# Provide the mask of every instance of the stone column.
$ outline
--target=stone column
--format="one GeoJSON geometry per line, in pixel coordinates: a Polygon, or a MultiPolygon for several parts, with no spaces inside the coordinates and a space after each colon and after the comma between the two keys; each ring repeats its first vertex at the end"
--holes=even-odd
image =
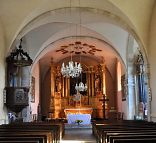
{"type": "MultiPolygon", "coordinates": [[[[127,106],[127,113],[126,117],[127,116],[126,118],[129,120],[133,120],[134,118],[135,113],[136,115],[136,102],[135,87],[134,82],[135,84],[134,80],[135,82],[134,77],[134,62],[133,64],[134,58],[134,48],[135,50],[134,44],[135,46],[134,42],[134,38],[133,37],[129,35],[128,39],[127,50],[127,60],[126,58],[127,62],[127,72],[125,80],[126,80],[125,83],[128,82],[127,85],[127,96],[126,100],[127,104],[126,102],[127,106]]],[[[126,84],[125,87],[126,89],[126,84]]]]}

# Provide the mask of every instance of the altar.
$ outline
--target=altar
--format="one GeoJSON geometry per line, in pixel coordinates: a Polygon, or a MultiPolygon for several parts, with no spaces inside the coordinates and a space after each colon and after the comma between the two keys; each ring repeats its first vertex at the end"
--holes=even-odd
{"type": "Polygon", "coordinates": [[[75,120],[76,121],[77,120],[81,120],[84,121],[80,124],[84,125],[87,125],[91,123],[91,115],[93,111],[93,109],[88,107],[78,107],[76,108],[68,108],[64,109],[64,111],[66,115],[68,123],[69,124],[76,124],[75,120]]]}
{"type": "Polygon", "coordinates": [[[83,122],[80,124],[84,125],[88,125],[91,124],[91,115],[89,114],[68,114],[67,117],[68,124],[76,124],[76,120],[80,120],[83,122]]]}

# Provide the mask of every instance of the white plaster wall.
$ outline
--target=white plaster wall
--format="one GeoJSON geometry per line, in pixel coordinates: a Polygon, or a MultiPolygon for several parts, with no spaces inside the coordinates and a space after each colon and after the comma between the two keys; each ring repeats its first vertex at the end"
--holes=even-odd
{"type": "Polygon", "coordinates": [[[121,82],[122,70],[121,63],[119,62],[117,62],[117,106],[118,112],[122,112],[123,114],[123,118],[126,119],[127,119],[127,101],[122,101],[122,91],[121,82]]]}
{"type": "Polygon", "coordinates": [[[39,88],[39,83],[40,85],[39,81],[40,77],[39,79],[39,63],[36,63],[32,70],[32,76],[35,77],[35,103],[30,102],[32,103],[31,104],[32,114],[37,114],[37,109],[39,102],[39,93],[40,95],[39,88]]]}
{"type": "Polygon", "coordinates": [[[150,66],[150,72],[151,74],[150,73],[151,85],[152,95],[151,110],[151,117],[152,121],[155,121],[156,123],[156,103],[155,105],[156,101],[156,4],[155,7],[153,11],[153,14],[151,23],[150,32],[149,47],[149,57],[148,55],[150,66]]]}
{"type": "Polygon", "coordinates": [[[126,51],[128,36],[129,35],[128,32],[118,26],[108,23],[97,23],[95,24],[91,24],[89,25],[88,23],[88,27],[91,29],[93,29],[100,34],[104,36],[104,37],[110,41],[111,41],[112,46],[116,49],[126,65],[126,51]]]}
{"type": "Polygon", "coordinates": [[[3,92],[5,85],[5,42],[3,28],[1,24],[1,20],[0,23],[0,124],[7,123],[8,121],[7,114],[7,110],[5,106],[4,107],[3,96],[3,92]]]}
{"type": "Polygon", "coordinates": [[[150,20],[153,8],[155,1],[156,0],[108,0],[110,1],[117,7],[130,19],[134,26],[136,30],[135,31],[138,35],[144,45],[148,48],[148,40],[149,28],[150,20]]]}
{"type": "Polygon", "coordinates": [[[119,112],[122,112],[122,106],[121,101],[122,103],[122,98],[121,85],[121,65],[117,60],[117,108],[119,112]]]}

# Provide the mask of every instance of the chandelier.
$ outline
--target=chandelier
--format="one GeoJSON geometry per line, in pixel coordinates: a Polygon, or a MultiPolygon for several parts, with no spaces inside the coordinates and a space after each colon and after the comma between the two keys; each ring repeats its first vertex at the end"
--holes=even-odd
{"type": "Polygon", "coordinates": [[[77,82],[75,88],[77,91],[77,92],[84,91],[88,90],[87,89],[87,84],[84,85],[81,81],[78,86],[77,82]]]}
{"type": "MultiPolygon", "coordinates": [[[[65,67],[64,63],[62,63],[61,72],[64,77],[70,77],[74,78],[75,77],[79,77],[80,73],[81,75],[82,69],[81,64],[76,62],[74,63],[72,60],[72,53],[73,49],[72,51],[73,45],[74,44],[70,44],[71,52],[71,59],[67,65],[65,67]]],[[[79,45],[80,44],[76,43],[77,47],[79,47],[79,45]]],[[[70,1],[70,9],[71,7],[71,0],[70,1]]],[[[81,15],[79,15],[80,19],[81,19],[81,15]]],[[[80,26],[81,24],[81,20],[80,21],[80,26]]],[[[80,1],[79,2],[80,4],[80,1]]],[[[71,11],[70,12],[71,14],[71,11]]],[[[76,25],[77,27],[77,24],[76,25]]],[[[77,36],[77,33],[76,34],[77,36]]]]}
{"type": "Polygon", "coordinates": [[[71,78],[75,77],[79,77],[80,73],[81,75],[82,69],[81,64],[76,62],[75,61],[75,65],[73,61],[72,61],[73,60],[69,61],[68,65],[65,66],[64,63],[62,63],[61,72],[64,77],[73,77],[71,78]]]}

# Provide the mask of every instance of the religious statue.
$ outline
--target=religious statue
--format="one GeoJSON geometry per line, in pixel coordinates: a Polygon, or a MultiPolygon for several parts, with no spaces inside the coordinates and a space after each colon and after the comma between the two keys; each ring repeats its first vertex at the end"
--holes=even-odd
{"type": "Polygon", "coordinates": [[[98,75],[95,80],[95,90],[96,92],[100,91],[100,79],[98,75]]]}
{"type": "Polygon", "coordinates": [[[95,93],[98,94],[100,93],[101,89],[101,75],[100,77],[101,69],[99,65],[98,65],[96,69],[95,78],[95,93]]]}
{"type": "Polygon", "coordinates": [[[61,80],[62,82],[61,78],[60,67],[58,65],[56,68],[56,79],[55,77],[56,85],[55,83],[56,87],[56,92],[59,92],[60,93],[62,88],[62,84],[61,80]]]}
{"type": "Polygon", "coordinates": [[[81,95],[78,91],[76,95],[75,93],[73,100],[76,102],[76,106],[81,106],[81,95]]]}
{"type": "Polygon", "coordinates": [[[62,78],[58,77],[56,79],[56,92],[61,92],[61,86],[62,88],[61,83],[61,79],[62,78]]]}

